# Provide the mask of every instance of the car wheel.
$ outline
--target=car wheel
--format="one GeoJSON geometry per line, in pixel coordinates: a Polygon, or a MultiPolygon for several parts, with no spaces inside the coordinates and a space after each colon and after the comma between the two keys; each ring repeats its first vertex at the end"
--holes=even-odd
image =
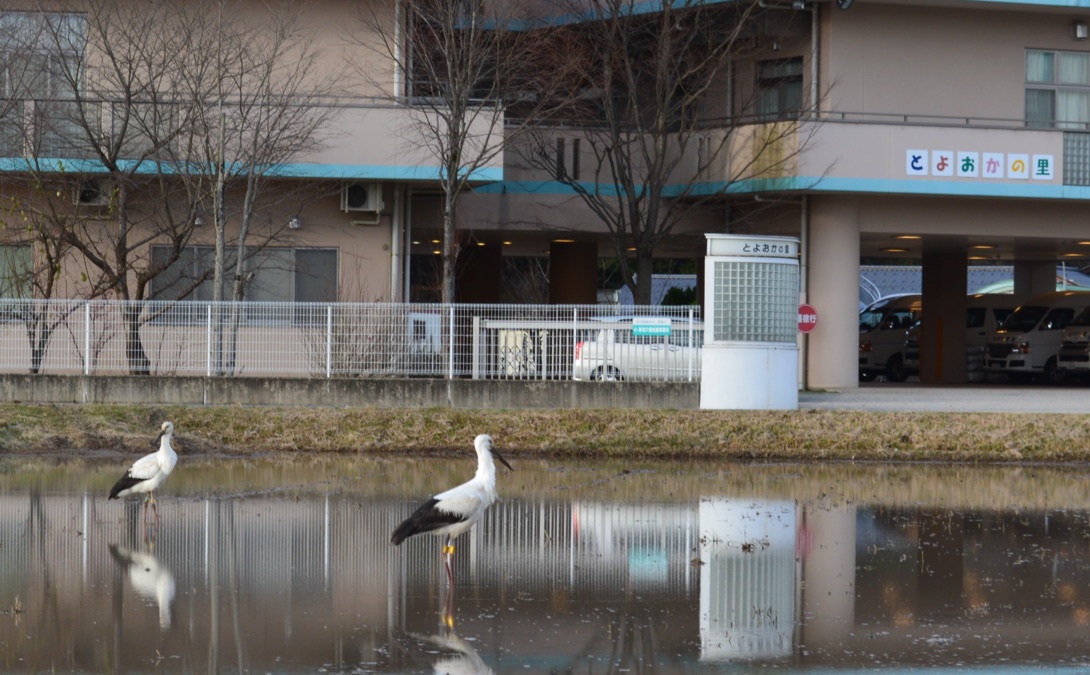
{"type": "Polygon", "coordinates": [[[907,378],[907,371],[904,365],[903,360],[901,355],[895,354],[887,361],[886,368],[886,376],[889,381],[894,382],[904,382],[907,378]]]}
{"type": "Polygon", "coordinates": [[[1057,368],[1057,362],[1055,357],[1051,357],[1045,364],[1043,372],[1043,378],[1046,383],[1051,384],[1061,384],[1065,379],[1065,373],[1057,368]]]}
{"type": "Polygon", "coordinates": [[[597,368],[592,375],[591,379],[597,381],[621,381],[622,379],[619,371],[610,366],[597,368]]]}

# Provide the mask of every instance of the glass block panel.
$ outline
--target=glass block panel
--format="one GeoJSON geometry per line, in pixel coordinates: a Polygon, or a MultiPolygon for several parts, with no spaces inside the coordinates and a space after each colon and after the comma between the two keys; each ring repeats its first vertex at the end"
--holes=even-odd
{"type": "Polygon", "coordinates": [[[1063,185],[1084,186],[1090,185],[1090,133],[1065,132],[1063,138],[1063,185]]]}
{"type": "Polygon", "coordinates": [[[714,262],[714,302],[713,339],[717,341],[777,342],[796,342],[799,270],[795,264],[727,260],[714,262]]]}

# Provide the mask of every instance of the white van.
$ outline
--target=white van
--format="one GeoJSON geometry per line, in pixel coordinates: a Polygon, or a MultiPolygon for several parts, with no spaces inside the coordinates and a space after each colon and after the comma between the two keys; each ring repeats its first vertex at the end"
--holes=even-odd
{"type": "Polygon", "coordinates": [[[1064,328],[1062,337],[1060,350],[1057,355],[1058,367],[1065,375],[1076,375],[1084,378],[1090,374],[1090,306],[1083,310],[1064,328]]]}
{"type": "Polygon", "coordinates": [[[1035,296],[1018,307],[1002,324],[994,340],[989,343],[986,358],[986,371],[991,374],[1005,375],[1015,379],[1037,376],[1054,383],[1062,381],[1064,374],[1058,364],[1057,354],[1060,348],[1064,329],[1081,311],[1090,305],[1090,293],[1075,291],[1058,291],[1035,296]]]}
{"type": "Polygon", "coordinates": [[[920,319],[923,297],[917,293],[883,298],[870,304],[859,313],[859,378],[865,381],[881,375],[894,382],[904,381],[909,373],[905,365],[904,353],[907,330],[920,319]]]}
{"type": "MultiPolygon", "coordinates": [[[[971,382],[982,381],[984,377],[985,355],[988,343],[993,340],[996,331],[1006,317],[1022,304],[1033,296],[1026,294],[996,293],[979,293],[968,296],[966,315],[966,379],[971,382]]],[[[905,352],[905,364],[908,371],[919,372],[919,340],[921,322],[917,322],[907,333],[905,352]]]]}

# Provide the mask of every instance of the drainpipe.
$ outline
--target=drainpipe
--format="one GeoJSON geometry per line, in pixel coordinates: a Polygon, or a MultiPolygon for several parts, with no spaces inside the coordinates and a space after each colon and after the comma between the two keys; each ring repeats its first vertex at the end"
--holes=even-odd
{"type": "MultiPolygon", "coordinates": [[[[809,210],[808,195],[803,195],[801,199],[800,242],[800,303],[809,304],[808,289],[809,243],[809,210]]],[[[808,345],[810,334],[802,334],[799,349],[799,363],[800,367],[799,378],[799,390],[804,391],[808,390],[808,345]]]]}
{"type": "Polygon", "coordinates": [[[397,185],[394,189],[394,210],[392,215],[391,232],[391,276],[390,281],[391,285],[390,292],[392,302],[401,302],[400,292],[402,287],[401,280],[401,269],[402,229],[401,186],[397,185]]]}

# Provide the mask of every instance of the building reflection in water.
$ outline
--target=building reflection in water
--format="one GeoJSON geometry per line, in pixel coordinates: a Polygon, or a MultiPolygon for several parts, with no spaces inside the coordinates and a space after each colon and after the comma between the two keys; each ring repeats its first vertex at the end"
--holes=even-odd
{"type": "Polygon", "coordinates": [[[170,515],[148,539],[134,524],[135,505],[121,514],[98,497],[8,490],[0,496],[0,662],[5,669],[122,672],[158,668],[198,672],[319,669],[386,673],[462,664],[471,671],[594,672],[642,669],[713,671],[726,663],[820,668],[888,665],[1080,664],[1090,650],[1090,529],[1085,511],[990,511],[880,505],[846,506],[713,496],[686,503],[522,500],[509,498],[494,505],[455,553],[459,579],[448,606],[446,583],[434,542],[424,538],[397,549],[387,544],[390,531],[412,509],[412,499],[366,497],[336,491],[290,498],[263,493],[240,499],[171,499],[170,515]]]}

